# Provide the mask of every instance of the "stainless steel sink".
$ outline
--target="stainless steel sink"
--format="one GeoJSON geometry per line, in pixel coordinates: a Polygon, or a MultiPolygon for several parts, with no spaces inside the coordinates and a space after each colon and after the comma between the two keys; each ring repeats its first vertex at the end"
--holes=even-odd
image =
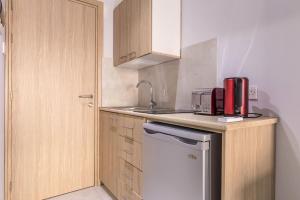
{"type": "Polygon", "coordinates": [[[153,114],[168,114],[183,113],[193,113],[193,111],[189,110],[182,110],[166,109],[154,109],[152,110],[142,111],[138,110],[140,111],[133,111],[136,112],[140,113],[153,114]]]}
{"type": "Polygon", "coordinates": [[[160,108],[150,109],[146,107],[118,107],[114,109],[117,109],[127,111],[131,111],[139,113],[152,114],[166,114],[183,113],[193,113],[193,111],[189,110],[177,110],[166,108],[160,108]]]}
{"type": "Polygon", "coordinates": [[[115,107],[114,109],[122,110],[127,111],[149,111],[149,108],[145,107],[115,107]]]}

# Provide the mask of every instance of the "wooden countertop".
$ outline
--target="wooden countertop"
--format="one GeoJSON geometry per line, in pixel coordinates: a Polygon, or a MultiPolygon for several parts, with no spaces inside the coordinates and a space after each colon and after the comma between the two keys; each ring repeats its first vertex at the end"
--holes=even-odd
{"type": "Polygon", "coordinates": [[[116,113],[133,116],[146,118],[147,120],[161,122],[188,127],[221,133],[225,133],[228,130],[232,130],[242,128],[247,128],[255,126],[261,126],[271,124],[276,124],[278,121],[278,119],[273,117],[262,117],[254,119],[244,119],[244,121],[240,122],[226,123],[218,122],[218,116],[209,116],[195,115],[191,113],[169,114],[151,114],[141,113],[114,108],[107,108],[103,107],[99,110],[103,111],[116,113]]]}

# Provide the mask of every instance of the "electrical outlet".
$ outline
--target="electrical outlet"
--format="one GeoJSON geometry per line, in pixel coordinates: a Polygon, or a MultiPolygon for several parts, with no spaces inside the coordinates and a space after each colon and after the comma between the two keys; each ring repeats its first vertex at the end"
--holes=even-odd
{"type": "Polygon", "coordinates": [[[162,91],[162,96],[165,100],[167,97],[167,92],[166,88],[163,88],[162,91]]]}
{"type": "Polygon", "coordinates": [[[166,88],[163,88],[162,92],[165,97],[167,95],[167,91],[166,88]]]}
{"type": "Polygon", "coordinates": [[[258,100],[258,87],[256,86],[250,86],[249,89],[249,100],[258,100]]]}
{"type": "Polygon", "coordinates": [[[5,42],[3,42],[2,45],[2,54],[5,54],[5,42]]]}

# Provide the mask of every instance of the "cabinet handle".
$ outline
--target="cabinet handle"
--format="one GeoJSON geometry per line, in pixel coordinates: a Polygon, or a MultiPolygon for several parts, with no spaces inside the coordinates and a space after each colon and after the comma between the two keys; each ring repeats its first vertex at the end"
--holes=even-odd
{"type": "Polygon", "coordinates": [[[131,172],[132,174],[133,172],[133,166],[129,163],[126,161],[125,162],[125,168],[131,172]]]}
{"type": "Polygon", "coordinates": [[[80,95],[77,97],[81,98],[85,99],[83,98],[88,99],[92,99],[93,97],[93,95],[92,94],[88,95],[80,95]]]}
{"type": "Polygon", "coordinates": [[[129,56],[129,60],[132,60],[136,58],[136,52],[132,52],[128,54],[129,56]]]}
{"type": "Polygon", "coordinates": [[[125,60],[123,59],[127,60],[127,56],[122,56],[121,55],[120,60],[125,60]]]}
{"type": "Polygon", "coordinates": [[[128,143],[132,145],[134,142],[132,139],[133,138],[130,138],[127,136],[124,137],[126,143],[128,143]]]}
{"type": "Polygon", "coordinates": [[[144,198],[132,189],[132,191],[130,191],[140,199],[142,199],[144,198]]]}
{"type": "Polygon", "coordinates": [[[89,102],[88,105],[89,108],[93,108],[94,107],[94,103],[93,102],[89,102]]]}

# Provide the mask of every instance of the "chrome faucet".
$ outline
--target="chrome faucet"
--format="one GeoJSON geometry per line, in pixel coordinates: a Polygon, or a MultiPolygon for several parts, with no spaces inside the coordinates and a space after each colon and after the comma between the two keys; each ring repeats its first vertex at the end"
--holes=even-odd
{"type": "Polygon", "coordinates": [[[137,87],[138,89],[141,84],[146,84],[150,86],[150,91],[151,99],[149,105],[150,110],[153,110],[154,108],[157,104],[154,100],[153,93],[153,86],[151,82],[146,80],[143,80],[139,82],[136,87],[137,87]]]}

